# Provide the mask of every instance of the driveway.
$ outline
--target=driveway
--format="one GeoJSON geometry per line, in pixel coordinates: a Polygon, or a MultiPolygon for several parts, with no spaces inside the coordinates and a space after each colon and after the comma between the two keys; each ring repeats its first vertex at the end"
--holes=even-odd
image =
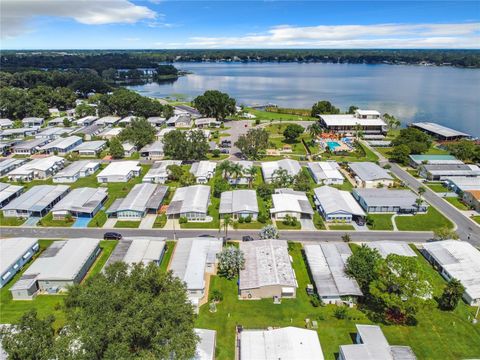
{"type": "Polygon", "coordinates": [[[115,225],[117,221],[117,218],[108,218],[106,222],[105,223],[102,228],[114,228],[115,225]]]}
{"type": "Polygon", "coordinates": [[[139,226],[139,229],[149,229],[153,228],[153,225],[156,219],[157,215],[158,214],[147,214],[142,220],[139,226]]]}
{"type": "Polygon", "coordinates": [[[300,219],[299,221],[301,225],[301,229],[304,230],[316,230],[312,219],[300,219]]]}
{"type": "Polygon", "coordinates": [[[40,221],[41,217],[29,217],[21,226],[25,227],[32,226],[36,226],[36,224],[40,221]]]}

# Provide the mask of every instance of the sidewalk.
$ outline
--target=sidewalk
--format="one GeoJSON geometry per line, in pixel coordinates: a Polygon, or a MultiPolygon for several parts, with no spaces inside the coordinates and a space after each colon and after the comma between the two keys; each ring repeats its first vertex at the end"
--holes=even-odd
{"type": "Polygon", "coordinates": [[[114,228],[115,225],[117,221],[117,218],[109,218],[102,227],[103,228],[114,228]]]}

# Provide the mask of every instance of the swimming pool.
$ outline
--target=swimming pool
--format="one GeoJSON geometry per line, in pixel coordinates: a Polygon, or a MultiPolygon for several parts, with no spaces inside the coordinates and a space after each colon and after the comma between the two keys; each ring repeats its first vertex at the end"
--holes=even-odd
{"type": "Polygon", "coordinates": [[[327,145],[331,151],[334,151],[337,147],[341,146],[338,142],[332,141],[327,141],[327,145]]]}

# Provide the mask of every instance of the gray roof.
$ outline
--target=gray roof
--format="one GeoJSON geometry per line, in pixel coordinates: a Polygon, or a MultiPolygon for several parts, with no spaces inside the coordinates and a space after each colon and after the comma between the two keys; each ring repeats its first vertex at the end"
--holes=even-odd
{"type": "Polygon", "coordinates": [[[0,183],[0,203],[4,201],[13,195],[17,193],[23,189],[23,186],[14,185],[6,183],[0,183]]]}
{"type": "Polygon", "coordinates": [[[28,250],[38,243],[38,238],[26,238],[18,237],[16,238],[6,238],[0,239],[0,275],[2,275],[16,263],[22,256],[26,254],[28,250]]]}
{"type": "Polygon", "coordinates": [[[53,148],[66,149],[79,141],[81,142],[83,140],[79,137],[74,135],[64,138],[60,137],[42,147],[41,150],[48,150],[53,148]]]}
{"type": "Polygon", "coordinates": [[[134,186],[125,198],[120,201],[116,200],[108,210],[107,213],[111,213],[121,211],[129,211],[144,212],[148,209],[158,209],[160,206],[168,190],[168,187],[150,183],[141,183],[134,186]]]}
{"type": "Polygon", "coordinates": [[[100,239],[80,238],[63,241],[54,241],[47,250],[42,253],[24,273],[24,275],[30,275],[37,274],[37,279],[46,281],[51,280],[61,280],[70,281],[74,280],[88,259],[94,252],[99,245],[100,239]]]}
{"type": "Polygon", "coordinates": [[[339,166],[336,162],[328,161],[323,162],[308,162],[308,168],[314,175],[318,180],[337,179],[343,180],[344,179],[343,175],[339,172],[339,166]]]}
{"type": "Polygon", "coordinates": [[[166,238],[160,237],[140,237],[138,238],[126,238],[119,241],[105,265],[105,268],[111,264],[120,261],[124,262],[129,265],[142,263],[146,265],[151,262],[159,261],[161,258],[164,250],[166,238]]]}
{"type": "Polygon", "coordinates": [[[220,214],[228,214],[242,212],[247,212],[258,213],[258,205],[257,198],[255,190],[234,190],[232,191],[226,191],[221,193],[221,197],[219,211],[220,214]]]}
{"type": "Polygon", "coordinates": [[[410,190],[405,189],[403,190],[392,190],[384,188],[359,188],[353,190],[354,198],[356,193],[360,198],[362,198],[368,207],[374,207],[389,206],[387,207],[397,206],[403,209],[413,209],[417,207],[415,202],[418,196],[410,190]]]}
{"type": "Polygon", "coordinates": [[[363,342],[359,344],[345,345],[340,346],[340,351],[344,360],[416,360],[416,357],[410,347],[404,346],[390,346],[380,327],[376,325],[356,325],[358,334],[363,342]]]}
{"type": "Polygon", "coordinates": [[[447,127],[436,123],[428,122],[415,122],[417,123],[412,123],[411,126],[417,127],[428,131],[442,136],[445,137],[456,137],[461,136],[468,137],[469,135],[465,133],[447,127]]]}
{"type": "Polygon", "coordinates": [[[267,162],[261,162],[262,171],[264,178],[268,179],[272,178],[273,174],[276,170],[282,169],[286,170],[290,176],[295,176],[301,171],[301,167],[299,162],[295,160],[289,159],[282,159],[282,160],[267,162]]]}
{"type": "Polygon", "coordinates": [[[215,171],[216,165],[218,165],[214,162],[205,160],[206,161],[201,161],[193,163],[190,169],[190,173],[192,173],[196,178],[199,177],[208,177],[212,175],[215,171]]]}
{"type": "Polygon", "coordinates": [[[252,289],[275,285],[290,287],[298,287],[288,252],[288,245],[286,240],[255,240],[257,241],[244,242],[240,243],[240,249],[243,251],[245,259],[245,266],[240,272],[239,289],[252,289]]]}
{"type": "Polygon", "coordinates": [[[459,188],[461,191],[474,190],[480,190],[480,177],[468,177],[456,176],[454,177],[445,179],[445,180],[459,188]]]}
{"type": "Polygon", "coordinates": [[[104,200],[107,196],[107,188],[93,188],[85,187],[83,188],[78,188],[74,189],[61,200],[52,208],[52,212],[59,211],[66,211],[86,213],[92,213],[104,200]]]}
{"type": "Polygon", "coordinates": [[[104,145],[105,147],[106,141],[104,140],[98,140],[94,141],[88,141],[84,142],[76,147],[75,146],[75,151],[96,151],[100,150],[104,145]]]}
{"type": "Polygon", "coordinates": [[[167,167],[171,165],[181,165],[183,161],[179,160],[164,160],[160,161],[156,161],[149,170],[143,178],[143,181],[150,181],[150,179],[155,179],[153,178],[160,177],[164,178],[168,177],[168,172],[167,167]]]}
{"type": "Polygon", "coordinates": [[[38,138],[34,139],[23,141],[13,146],[14,151],[15,150],[17,149],[30,150],[37,148],[38,148],[43,145],[47,142],[47,140],[43,138],[38,138]]]}
{"type": "Polygon", "coordinates": [[[361,180],[366,181],[370,181],[381,180],[386,179],[393,180],[393,178],[386,170],[382,168],[378,165],[372,162],[356,162],[352,163],[348,163],[350,168],[361,180]]]}
{"type": "Polygon", "coordinates": [[[81,172],[83,172],[89,169],[96,168],[100,167],[100,161],[92,160],[81,160],[79,161],[75,161],[63,169],[53,176],[54,179],[65,177],[71,177],[76,175],[81,172]]]}
{"type": "Polygon", "coordinates": [[[69,187],[65,185],[39,185],[33,187],[12,201],[1,210],[18,210],[39,212],[43,210],[59,197],[68,192],[69,187]]]}
{"type": "Polygon", "coordinates": [[[455,176],[480,176],[480,169],[477,165],[457,164],[427,164],[421,166],[424,170],[433,175],[437,175],[446,176],[450,175],[455,176]]]}
{"type": "Polygon", "coordinates": [[[102,128],[100,125],[94,124],[92,124],[85,127],[79,129],[74,132],[75,133],[79,133],[87,135],[93,135],[99,133],[102,128]]]}
{"type": "Polygon", "coordinates": [[[35,171],[47,171],[52,168],[55,168],[64,163],[65,159],[61,157],[53,155],[51,156],[43,157],[34,159],[21,165],[21,166],[16,168],[7,175],[11,176],[28,174],[35,171]]]}
{"type": "Polygon", "coordinates": [[[163,140],[156,140],[156,141],[143,147],[140,151],[141,153],[148,152],[158,152],[163,153],[164,147],[163,140]]]}
{"type": "Polygon", "coordinates": [[[408,244],[404,242],[392,241],[385,240],[381,241],[369,242],[365,243],[367,246],[378,251],[383,258],[386,258],[389,254],[394,254],[402,256],[413,257],[417,256],[413,250],[408,244]]]}
{"type": "Polygon", "coordinates": [[[2,159],[0,159],[0,173],[2,173],[8,169],[17,167],[21,165],[27,161],[26,159],[6,158],[2,159]]]}
{"type": "Polygon", "coordinates": [[[359,296],[363,295],[356,281],[345,274],[345,267],[347,259],[352,253],[348,245],[344,243],[322,243],[313,245],[305,245],[304,249],[307,260],[318,294],[322,297],[359,296]]]}
{"type": "Polygon", "coordinates": [[[328,186],[322,186],[320,187],[314,188],[314,193],[316,198],[326,214],[331,214],[340,212],[354,215],[363,216],[366,214],[361,207],[350,193],[346,191],[342,191],[332,187],[328,186]]]}
{"type": "Polygon", "coordinates": [[[64,134],[68,134],[72,132],[74,130],[73,128],[55,127],[49,127],[42,131],[41,131],[34,136],[37,137],[45,137],[60,136],[64,134]]]}
{"type": "Polygon", "coordinates": [[[173,274],[182,280],[186,283],[187,289],[192,290],[204,289],[205,284],[204,280],[206,265],[216,263],[216,256],[222,249],[222,240],[217,238],[182,238],[178,239],[170,264],[169,270],[172,270],[173,274]]]}
{"type": "Polygon", "coordinates": [[[195,328],[194,330],[196,334],[201,340],[197,343],[195,357],[191,360],[214,360],[215,358],[216,330],[202,329],[195,328]]]}
{"type": "Polygon", "coordinates": [[[210,193],[210,186],[204,185],[193,185],[193,186],[178,188],[175,193],[168,207],[167,211],[167,215],[191,212],[207,213],[209,201],[210,193]]]}

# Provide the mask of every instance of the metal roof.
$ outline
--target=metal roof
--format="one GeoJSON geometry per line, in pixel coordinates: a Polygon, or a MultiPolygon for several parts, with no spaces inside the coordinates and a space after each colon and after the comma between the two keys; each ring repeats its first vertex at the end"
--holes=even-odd
{"type": "Polygon", "coordinates": [[[467,242],[456,240],[446,240],[435,242],[427,243],[423,245],[424,249],[440,264],[444,271],[448,273],[450,277],[456,278],[462,283],[465,288],[465,292],[473,299],[480,299],[480,251],[467,242]]]}
{"type": "Polygon", "coordinates": [[[350,169],[362,180],[367,181],[381,180],[386,179],[393,180],[393,178],[386,170],[382,168],[378,165],[372,162],[354,162],[349,164],[350,169]]]}
{"type": "Polygon", "coordinates": [[[264,330],[243,330],[240,335],[240,359],[269,360],[323,360],[324,358],[320,342],[316,331],[294,327],[287,327],[278,329],[264,330]]]}
{"type": "Polygon", "coordinates": [[[195,328],[194,330],[196,334],[201,340],[197,343],[195,356],[192,360],[215,360],[215,356],[216,330],[202,329],[195,328]]]}
{"type": "Polygon", "coordinates": [[[54,148],[65,149],[66,149],[71,146],[78,142],[82,142],[82,138],[81,138],[75,135],[64,138],[60,137],[49,143],[41,147],[41,150],[49,150],[54,148]]]}
{"type": "Polygon", "coordinates": [[[338,212],[361,216],[365,216],[365,213],[361,207],[350,193],[346,191],[342,191],[332,187],[328,186],[323,186],[314,188],[314,193],[316,198],[326,214],[333,214],[338,212]]]}
{"type": "Polygon", "coordinates": [[[208,177],[212,175],[215,171],[217,163],[210,161],[200,161],[192,164],[190,171],[196,178],[201,177],[208,177]]]}
{"type": "Polygon", "coordinates": [[[379,116],[382,114],[376,110],[368,110],[358,109],[354,111],[356,113],[363,116],[379,116]]]}
{"type": "Polygon", "coordinates": [[[167,215],[182,213],[191,212],[207,213],[209,201],[210,193],[210,186],[204,185],[193,185],[193,186],[178,188],[175,193],[167,209],[167,215]]]}
{"type": "Polygon", "coordinates": [[[240,290],[247,289],[252,289],[275,285],[293,287],[298,287],[297,283],[288,252],[288,245],[286,240],[255,240],[257,241],[243,242],[240,243],[240,249],[244,252],[245,264],[244,269],[240,270],[239,283],[240,290]]]}
{"type": "Polygon", "coordinates": [[[480,168],[476,165],[468,165],[463,163],[461,164],[432,164],[422,165],[422,168],[429,173],[433,175],[450,176],[448,175],[455,176],[480,176],[480,168]]]}
{"type": "Polygon", "coordinates": [[[43,138],[37,138],[29,140],[23,141],[13,146],[14,151],[18,149],[32,150],[33,149],[38,148],[46,143],[49,140],[47,140],[43,138]]]}
{"type": "Polygon", "coordinates": [[[6,158],[2,159],[0,159],[0,173],[2,173],[8,169],[14,167],[14,168],[19,166],[27,161],[26,159],[6,158]]]}
{"type": "MultiPolygon", "coordinates": [[[[124,128],[120,127],[117,127],[113,128],[107,128],[101,132],[98,136],[101,137],[106,137],[108,136],[113,137],[117,136],[122,132],[124,128]]],[[[94,124],[97,125],[102,125],[97,122],[101,120],[99,120],[94,124]]]]}
{"type": "Polygon", "coordinates": [[[38,243],[38,238],[29,238],[17,237],[15,238],[4,238],[0,239],[0,275],[2,275],[16,263],[22,256],[26,254],[28,250],[38,243]]]}
{"type": "Polygon", "coordinates": [[[24,273],[26,275],[30,275],[37,274],[37,279],[46,281],[51,280],[61,280],[70,281],[74,280],[88,259],[94,252],[99,245],[100,240],[88,238],[79,238],[65,241],[54,241],[47,250],[40,255],[24,273]]]}
{"type": "Polygon", "coordinates": [[[316,179],[320,180],[335,179],[339,179],[343,181],[344,177],[339,170],[339,166],[336,162],[327,161],[323,162],[308,162],[308,166],[309,170],[313,173],[316,179]]]}
{"type": "Polygon", "coordinates": [[[231,191],[226,191],[221,193],[221,197],[220,201],[219,212],[221,214],[226,214],[242,212],[247,212],[258,213],[258,205],[257,198],[255,190],[235,190],[231,191]]]}
{"type": "Polygon", "coordinates": [[[410,190],[406,189],[398,190],[394,190],[383,188],[358,188],[353,190],[354,197],[359,196],[366,203],[367,207],[374,207],[389,206],[387,207],[397,206],[403,209],[412,209],[417,208],[415,201],[417,200],[418,196],[410,190]]]}
{"type": "Polygon", "coordinates": [[[365,243],[367,246],[378,251],[380,255],[384,258],[391,254],[394,254],[402,256],[413,257],[417,256],[411,247],[407,243],[395,241],[383,240],[385,241],[381,241],[369,242],[365,243]]]}
{"type": "Polygon", "coordinates": [[[326,115],[322,114],[318,116],[324,121],[327,126],[356,126],[357,124],[361,126],[387,126],[384,120],[380,118],[376,118],[372,119],[371,118],[365,119],[355,117],[355,115],[351,114],[346,114],[326,115]]]}
{"type": "Polygon", "coordinates": [[[287,170],[288,174],[291,176],[295,176],[301,171],[301,167],[299,162],[295,160],[289,159],[282,159],[282,160],[267,162],[261,162],[262,172],[265,179],[272,179],[273,174],[276,170],[283,169],[287,170]]]}
{"type": "Polygon", "coordinates": [[[414,162],[419,165],[423,163],[423,162],[440,164],[444,163],[448,164],[453,162],[454,161],[458,163],[463,163],[463,162],[455,158],[454,156],[445,154],[437,154],[433,155],[425,154],[413,154],[408,157],[414,162]]]}
{"type": "Polygon", "coordinates": [[[168,190],[168,186],[163,186],[150,183],[140,183],[142,184],[137,184],[133,187],[125,198],[120,202],[112,209],[112,207],[108,209],[107,213],[123,211],[134,211],[143,213],[148,209],[158,209],[168,190]]]}
{"type": "Polygon", "coordinates": [[[76,147],[75,146],[75,151],[97,151],[103,147],[106,143],[106,141],[104,140],[96,140],[94,141],[88,141],[84,142],[76,147]]]}
{"type": "Polygon", "coordinates": [[[106,116],[97,120],[96,123],[98,125],[104,125],[109,124],[111,125],[117,123],[120,119],[120,117],[116,116],[106,116]]]}
{"type": "Polygon", "coordinates": [[[156,152],[163,153],[164,149],[164,147],[163,140],[156,140],[156,141],[150,144],[148,144],[141,149],[140,150],[141,153],[148,152],[156,152]]]}
{"type": "Polygon", "coordinates": [[[33,187],[18,197],[13,200],[1,210],[19,210],[35,212],[41,212],[53,202],[69,191],[69,187],[65,185],[39,185],[33,187]]]}
{"type": "Polygon", "coordinates": [[[319,296],[324,297],[359,296],[363,295],[356,281],[345,274],[345,267],[347,259],[352,253],[348,245],[344,243],[323,243],[314,245],[304,245],[304,249],[308,264],[319,296]]]}
{"type": "Polygon", "coordinates": [[[417,127],[430,132],[440,135],[444,137],[452,137],[463,136],[468,137],[469,135],[465,133],[447,127],[436,123],[428,122],[415,122],[417,123],[412,123],[411,126],[417,127]]]}
{"type": "Polygon", "coordinates": [[[313,215],[314,211],[306,195],[304,192],[294,191],[290,189],[275,189],[276,194],[272,194],[272,200],[273,206],[270,210],[271,214],[286,212],[292,212],[308,214],[313,215]]]}
{"type": "Polygon", "coordinates": [[[13,195],[17,193],[23,189],[23,186],[14,185],[6,183],[0,183],[0,203],[1,203],[12,196],[13,195]]]}
{"type": "Polygon", "coordinates": [[[112,162],[97,175],[97,177],[116,176],[124,176],[128,175],[131,171],[139,171],[141,168],[138,161],[135,160],[131,161],[118,161],[112,162]]]}
{"type": "Polygon", "coordinates": [[[94,188],[84,187],[74,189],[61,200],[52,208],[52,212],[63,211],[77,212],[86,213],[90,214],[104,201],[107,196],[107,188],[94,188]]]}
{"type": "Polygon", "coordinates": [[[167,178],[168,176],[168,172],[167,167],[171,165],[181,165],[183,161],[179,160],[164,160],[160,161],[156,161],[149,170],[144,177],[142,181],[147,182],[149,182],[153,180],[158,177],[163,178],[167,178]]]}
{"type": "Polygon", "coordinates": [[[42,131],[41,131],[34,136],[37,137],[47,137],[56,136],[54,135],[60,136],[64,134],[68,134],[72,132],[74,130],[73,128],[57,127],[49,127],[42,131]]]}
{"type": "Polygon", "coordinates": [[[161,258],[164,250],[166,238],[158,237],[137,237],[133,238],[126,238],[119,241],[109,258],[104,268],[117,261],[121,261],[129,265],[142,263],[146,265],[151,262],[158,262],[161,258]]]}
{"type": "Polygon", "coordinates": [[[64,163],[64,158],[57,156],[53,155],[48,157],[38,158],[34,159],[30,161],[11,171],[8,175],[9,176],[28,174],[35,171],[46,171],[52,168],[64,163]]]}
{"type": "Polygon", "coordinates": [[[216,256],[222,249],[222,240],[217,238],[180,238],[177,242],[171,261],[169,270],[172,270],[173,274],[185,282],[188,290],[203,290],[205,285],[204,282],[205,271],[207,264],[214,264],[216,260],[216,256]]]}
{"type": "Polygon", "coordinates": [[[81,172],[84,172],[90,169],[94,169],[99,167],[100,165],[100,161],[92,160],[82,160],[78,161],[75,161],[63,169],[53,176],[54,179],[65,177],[71,177],[76,175],[81,172]]]}
{"type": "Polygon", "coordinates": [[[446,178],[445,180],[459,188],[461,191],[476,190],[480,190],[480,177],[455,176],[455,177],[450,178],[446,178]]]}

